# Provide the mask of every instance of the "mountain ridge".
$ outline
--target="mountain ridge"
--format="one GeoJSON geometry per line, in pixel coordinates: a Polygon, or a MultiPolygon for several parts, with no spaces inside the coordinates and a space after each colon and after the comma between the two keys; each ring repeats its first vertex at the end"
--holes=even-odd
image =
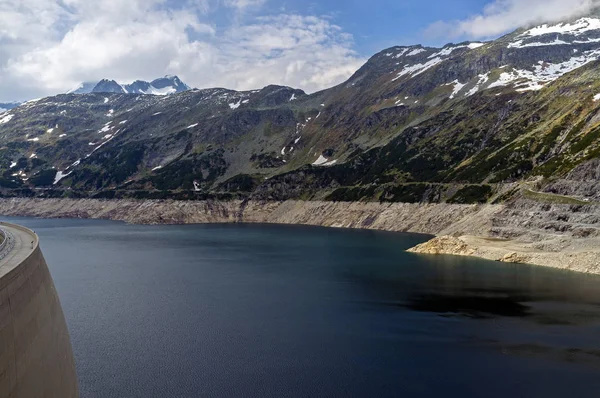
{"type": "Polygon", "coordinates": [[[66,94],[79,94],[102,93],[137,94],[168,95],[191,90],[191,88],[181,81],[178,76],[170,75],[163,76],[165,77],[155,79],[149,82],[141,80],[137,80],[129,84],[120,84],[114,80],[104,79],[98,82],[89,82],[81,83],[78,87],[67,92],[66,94]]]}
{"type": "MultiPolygon", "coordinates": [[[[471,202],[510,200],[519,192],[508,188],[533,178],[558,178],[598,155],[600,144],[596,120],[600,96],[597,56],[600,52],[600,20],[586,17],[569,22],[521,29],[493,41],[450,43],[440,48],[413,46],[393,46],[376,54],[346,81],[332,88],[311,94],[288,87],[268,86],[260,90],[193,89],[163,98],[144,94],[125,94],[121,84],[107,80],[102,83],[118,93],[67,94],[27,103],[0,118],[0,130],[7,146],[0,156],[3,179],[0,184],[8,189],[52,188],[60,195],[76,192],[81,195],[127,195],[192,198],[198,195],[223,194],[261,199],[305,199],[438,202],[452,201],[471,202]]],[[[594,198],[578,194],[581,200],[594,198]]]]}

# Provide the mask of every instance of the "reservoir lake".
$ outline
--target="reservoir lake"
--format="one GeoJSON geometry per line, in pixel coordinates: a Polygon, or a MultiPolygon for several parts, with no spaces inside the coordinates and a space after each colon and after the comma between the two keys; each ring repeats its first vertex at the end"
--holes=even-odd
{"type": "Polygon", "coordinates": [[[57,287],[71,335],[82,398],[260,397],[599,397],[600,393],[600,277],[532,266],[498,263],[471,258],[408,254],[405,250],[428,239],[421,235],[299,226],[230,224],[170,226],[141,226],[101,220],[6,218],[2,220],[27,226],[40,235],[41,247],[57,287]]]}

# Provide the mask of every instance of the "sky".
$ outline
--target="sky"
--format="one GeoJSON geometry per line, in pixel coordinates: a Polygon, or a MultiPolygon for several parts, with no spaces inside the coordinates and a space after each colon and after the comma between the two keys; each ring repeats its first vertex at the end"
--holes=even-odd
{"type": "Polygon", "coordinates": [[[312,92],[333,86],[347,79],[372,55],[390,46],[418,44],[440,46],[448,42],[491,39],[525,25],[583,14],[599,4],[600,0],[274,0],[0,0],[0,102],[21,101],[65,92],[83,82],[110,78],[126,84],[138,79],[149,80],[166,75],[177,75],[190,86],[201,88],[220,87],[241,90],[260,88],[270,84],[286,85],[312,92]]]}

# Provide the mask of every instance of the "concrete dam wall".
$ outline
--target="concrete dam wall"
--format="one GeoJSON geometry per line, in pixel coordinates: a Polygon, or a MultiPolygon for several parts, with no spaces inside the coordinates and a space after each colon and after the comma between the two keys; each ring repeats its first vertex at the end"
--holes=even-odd
{"type": "Polygon", "coordinates": [[[30,230],[16,225],[0,223],[0,234],[3,240],[0,244],[0,398],[78,398],[78,388],[74,362],[70,340],[64,316],[55,287],[39,245],[38,237],[30,230]]]}

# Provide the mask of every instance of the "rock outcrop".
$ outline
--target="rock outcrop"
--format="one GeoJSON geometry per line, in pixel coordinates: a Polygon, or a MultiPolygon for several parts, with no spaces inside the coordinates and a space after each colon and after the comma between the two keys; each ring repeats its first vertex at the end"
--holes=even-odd
{"type": "Polygon", "coordinates": [[[408,250],[409,252],[425,254],[449,254],[465,256],[470,256],[475,253],[475,249],[471,247],[464,241],[458,238],[451,236],[440,236],[442,237],[437,237],[414,248],[408,250]]]}

